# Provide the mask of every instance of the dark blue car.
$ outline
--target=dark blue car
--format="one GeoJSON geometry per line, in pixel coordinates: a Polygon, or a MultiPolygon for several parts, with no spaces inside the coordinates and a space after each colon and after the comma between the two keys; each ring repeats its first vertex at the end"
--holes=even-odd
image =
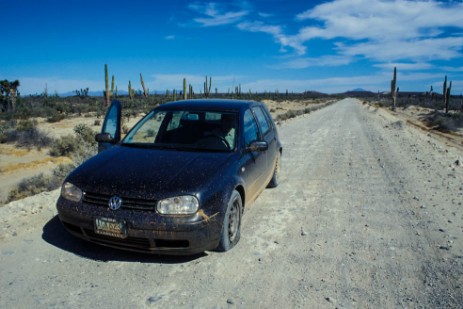
{"type": "Polygon", "coordinates": [[[227,251],[239,241],[242,214],[247,206],[254,201],[265,188],[277,186],[282,148],[274,122],[265,105],[259,102],[231,100],[185,100],[160,105],[140,120],[124,138],[120,141],[121,107],[120,102],[114,102],[108,111],[101,134],[96,136],[101,152],[77,168],[65,179],[57,206],[60,220],[71,234],[89,241],[108,246],[127,250],[160,254],[194,254],[208,250],[227,251]]]}

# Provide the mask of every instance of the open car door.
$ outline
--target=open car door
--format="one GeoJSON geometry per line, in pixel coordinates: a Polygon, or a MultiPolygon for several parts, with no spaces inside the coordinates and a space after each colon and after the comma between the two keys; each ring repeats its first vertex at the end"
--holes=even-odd
{"type": "Polygon", "coordinates": [[[102,128],[101,133],[97,134],[95,138],[98,143],[98,153],[112,147],[116,144],[121,140],[121,104],[118,100],[114,100],[108,110],[104,120],[102,128]]]}

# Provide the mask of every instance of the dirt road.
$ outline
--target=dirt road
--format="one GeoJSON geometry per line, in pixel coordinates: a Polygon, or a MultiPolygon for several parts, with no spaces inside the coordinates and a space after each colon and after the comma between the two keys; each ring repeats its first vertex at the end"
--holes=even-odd
{"type": "Polygon", "coordinates": [[[87,308],[91,307],[134,308],[463,308],[463,182],[462,151],[451,147],[395,118],[384,111],[375,109],[352,99],[347,99],[313,113],[284,123],[279,129],[284,146],[282,181],[278,188],[266,190],[244,215],[241,241],[232,251],[225,253],[208,252],[200,256],[184,258],[159,257],[127,253],[88,244],[69,236],[55,217],[54,203],[57,191],[10,204],[0,209],[2,224],[0,244],[0,308],[87,308]]]}

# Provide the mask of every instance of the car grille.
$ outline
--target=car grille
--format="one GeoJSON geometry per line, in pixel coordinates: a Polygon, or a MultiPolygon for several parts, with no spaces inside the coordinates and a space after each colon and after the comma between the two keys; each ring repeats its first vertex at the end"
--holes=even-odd
{"type": "MultiPolygon", "coordinates": [[[[150,210],[155,210],[157,201],[153,200],[135,199],[133,198],[121,197],[122,201],[122,207],[120,208],[127,209],[150,210]]],[[[113,196],[109,195],[99,194],[100,193],[85,192],[83,196],[83,202],[94,205],[108,207],[108,201],[113,196]]]]}

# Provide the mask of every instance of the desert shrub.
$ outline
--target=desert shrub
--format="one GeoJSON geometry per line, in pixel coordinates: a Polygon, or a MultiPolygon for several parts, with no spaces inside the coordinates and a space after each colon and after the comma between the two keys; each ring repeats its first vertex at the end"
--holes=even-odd
{"type": "Polygon", "coordinates": [[[47,176],[43,174],[39,174],[39,175],[32,177],[28,179],[25,179],[20,182],[15,189],[11,190],[8,197],[7,202],[11,202],[11,201],[20,199],[40,193],[46,191],[50,191],[59,187],[60,183],[55,177],[47,176]]]}
{"type": "Polygon", "coordinates": [[[11,143],[16,143],[17,147],[22,147],[30,149],[34,147],[40,149],[44,147],[48,146],[53,142],[52,138],[48,136],[48,134],[42,131],[37,128],[37,121],[28,120],[18,121],[13,120],[3,127],[3,132],[0,132],[0,138],[2,142],[11,143]]]}
{"type": "Polygon", "coordinates": [[[94,126],[100,126],[101,124],[101,120],[100,119],[96,119],[94,122],[94,126]]]}
{"type": "Polygon", "coordinates": [[[75,165],[73,164],[61,164],[56,168],[54,169],[52,173],[54,177],[57,177],[60,181],[61,184],[62,182],[65,178],[75,167],[75,165]]]}
{"type": "Polygon", "coordinates": [[[424,119],[428,125],[437,129],[444,131],[456,131],[463,127],[463,118],[462,114],[457,112],[453,113],[446,114],[440,111],[436,111],[424,117],[424,119]]]}
{"type": "Polygon", "coordinates": [[[7,140],[8,126],[4,124],[0,124],[0,143],[6,143],[7,140]]]}
{"type": "Polygon", "coordinates": [[[65,114],[61,113],[56,110],[51,110],[47,117],[47,122],[53,123],[58,122],[64,119],[65,118],[65,114]]]}
{"type": "Polygon", "coordinates": [[[79,124],[74,129],[75,135],[69,135],[61,137],[51,146],[50,152],[49,152],[51,156],[66,156],[71,158],[76,164],[80,164],[89,158],[97,153],[97,144],[94,138],[95,132],[87,126],[83,124],[79,124]]]}
{"type": "Polygon", "coordinates": [[[95,138],[96,132],[95,132],[89,127],[85,124],[79,124],[74,127],[74,131],[77,136],[81,138],[82,138],[83,141],[90,144],[96,144],[95,138]]]}
{"type": "Polygon", "coordinates": [[[16,200],[35,195],[42,192],[49,191],[59,188],[67,175],[74,169],[74,165],[70,164],[61,164],[53,170],[51,175],[45,175],[42,173],[36,176],[27,179],[23,179],[16,187],[10,191],[6,202],[10,202],[16,200]]]}
{"type": "Polygon", "coordinates": [[[73,153],[78,151],[82,147],[81,143],[81,139],[76,136],[71,135],[67,135],[61,137],[55,141],[51,147],[50,151],[50,155],[53,156],[69,156],[73,153]]]}

